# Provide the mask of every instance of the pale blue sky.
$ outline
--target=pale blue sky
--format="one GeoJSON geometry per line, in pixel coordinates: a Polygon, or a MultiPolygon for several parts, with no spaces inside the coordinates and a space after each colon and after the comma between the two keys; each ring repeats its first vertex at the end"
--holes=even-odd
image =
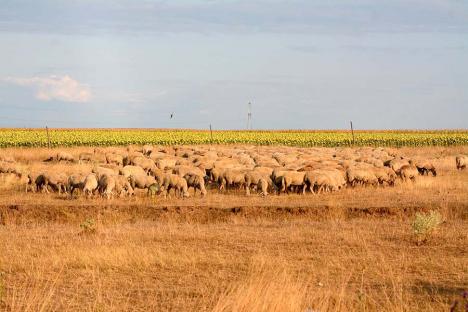
{"type": "Polygon", "coordinates": [[[263,129],[346,129],[350,119],[360,129],[421,128],[468,128],[468,1],[432,0],[405,1],[395,0],[294,0],[288,1],[244,0],[209,1],[75,0],[0,0],[0,107],[3,117],[0,126],[36,127],[47,125],[51,127],[164,127],[207,128],[210,123],[217,129],[242,129],[246,127],[247,102],[253,102],[253,127],[263,129]]]}

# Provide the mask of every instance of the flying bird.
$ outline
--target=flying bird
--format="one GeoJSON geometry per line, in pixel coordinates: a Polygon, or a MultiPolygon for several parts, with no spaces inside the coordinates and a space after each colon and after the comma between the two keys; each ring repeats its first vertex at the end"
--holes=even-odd
{"type": "Polygon", "coordinates": [[[172,119],[174,115],[174,113],[171,113],[170,115],[170,119],[172,119]]]}

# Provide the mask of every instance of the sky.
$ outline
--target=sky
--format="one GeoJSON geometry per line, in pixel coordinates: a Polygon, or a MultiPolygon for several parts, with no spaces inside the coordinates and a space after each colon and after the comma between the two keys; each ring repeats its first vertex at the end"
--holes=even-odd
{"type": "Polygon", "coordinates": [[[0,127],[35,127],[188,128],[245,129],[247,124],[248,103],[252,102],[252,125],[254,129],[346,129],[352,119],[355,129],[437,129],[468,128],[468,1],[462,0],[136,0],[0,0],[0,127]]]}

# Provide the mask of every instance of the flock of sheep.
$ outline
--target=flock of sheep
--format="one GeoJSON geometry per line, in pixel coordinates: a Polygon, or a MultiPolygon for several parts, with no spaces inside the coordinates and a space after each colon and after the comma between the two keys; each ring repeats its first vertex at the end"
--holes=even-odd
{"type": "MultiPolygon", "coordinates": [[[[430,159],[411,159],[401,156],[396,150],[383,148],[361,148],[357,149],[343,148],[332,149],[316,148],[292,149],[277,147],[167,147],[155,148],[150,145],[145,145],[141,148],[130,146],[125,149],[95,149],[91,152],[83,152],[76,157],[63,150],[43,162],[60,162],[89,164],[89,172],[77,172],[69,175],[59,170],[43,170],[39,172],[33,172],[10,157],[0,157],[0,174],[16,174],[26,187],[26,191],[57,192],[68,192],[72,197],[78,189],[87,197],[99,195],[109,198],[134,195],[136,189],[144,189],[150,196],[159,195],[166,196],[172,193],[178,197],[189,197],[189,189],[194,188],[194,194],[200,193],[204,197],[207,193],[207,189],[240,189],[247,195],[256,192],[264,196],[273,193],[317,193],[338,191],[344,187],[367,186],[393,186],[398,178],[403,181],[414,180],[420,175],[437,175],[437,170],[430,159]]],[[[468,162],[468,156],[459,154],[456,158],[456,169],[465,169],[468,162]]]]}

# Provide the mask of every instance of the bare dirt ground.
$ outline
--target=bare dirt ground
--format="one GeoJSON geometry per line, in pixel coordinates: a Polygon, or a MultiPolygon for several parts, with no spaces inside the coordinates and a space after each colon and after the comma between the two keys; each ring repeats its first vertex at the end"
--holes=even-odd
{"type": "MultiPolygon", "coordinates": [[[[456,171],[453,156],[466,148],[447,148],[405,149],[406,154],[438,157],[438,177],[421,177],[414,183],[400,183],[394,187],[361,187],[328,194],[315,195],[247,196],[240,192],[219,193],[213,190],[204,198],[177,199],[147,198],[142,194],[134,198],[108,200],[79,198],[69,199],[66,195],[26,194],[18,188],[0,188],[0,309],[7,311],[320,311],[447,311],[468,287],[468,170],[456,171]],[[425,244],[417,244],[410,225],[416,212],[438,210],[445,221],[425,244]]],[[[11,153],[18,158],[29,151],[12,149],[11,153]]]]}

